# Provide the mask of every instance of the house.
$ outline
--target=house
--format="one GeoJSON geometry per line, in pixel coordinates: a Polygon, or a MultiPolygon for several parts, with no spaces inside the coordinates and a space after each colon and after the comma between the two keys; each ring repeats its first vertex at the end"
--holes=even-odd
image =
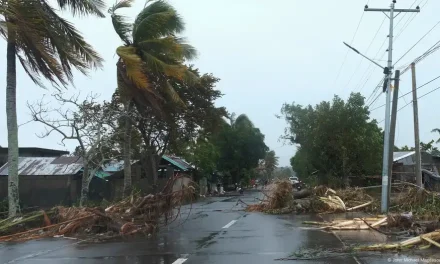
{"type": "MultiPolygon", "coordinates": [[[[69,154],[69,152],[67,151],[58,150],[41,148],[33,147],[22,147],[24,148],[19,148],[19,157],[58,157],[60,156],[69,154]]],[[[8,148],[0,147],[0,167],[7,163],[8,159],[8,148]]]]}
{"type": "MultiPolygon", "coordinates": [[[[63,156],[59,157],[20,157],[18,169],[19,177],[19,194],[21,203],[27,207],[37,206],[42,207],[48,207],[60,204],[65,204],[69,205],[79,197],[81,186],[81,172],[83,165],[82,160],[78,157],[68,157],[63,156]]],[[[8,198],[8,165],[6,164],[0,168],[0,200],[8,198]]]]}
{"type": "MultiPolygon", "coordinates": [[[[403,151],[399,152],[393,152],[393,158],[392,179],[396,179],[401,181],[414,182],[416,181],[415,168],[416,159],[415,156],[415,151],[403,151]]],[[[427,152],[421,151],[421,165],[422,169],[436,173],[438,173],[438,165],[440,160],[436,157],[427,152]]]]}
{"type": "MultiPolygon", "coordinates": [[[[69,152],[32,148],[32,151],[27,151],[31,148],[23,148],[27,150],[22,153],[28,156],[19,157],[19,190],[20,200],[23,206],[30,207],[35,206],[44,207],[48,207],[61,204],[66,205],[70,205],[78,200],[81,195],[81,182],[83,171],[83,163],[82,158],[76,157],[58,156],[69,152]],[[39,154],[44,156],[36,156],[39,154]]],[[[123,161],[111,161],[103,166],[102,170],[98,170],[89,185],[89,200],[94,200],[98,201],[103,199],[112,200],[121,197],[124,182],[123,161]]],[[[177,157],[163,155],[158,170],[158,188],[163,188],[170,177],[179,173],[190,176],[192,169],[191,165],[177,157]]],[[[148,179],[141,169],[140,161],[133,161],[132,166],[132,182],[134,186],[144,192],[150,192],[152,189],[151,179],[148,179]]],[[[0,167],[0,201],[8,198],[8,165],[7,163],[0,167]]]]}
{"type": "MultiPolygon", "coordinates": [[[[159,163],[157,185],[157,189],[161,190],[170,178],[178,175],[183,176],[192,177],[193,168],[189,163],[178,157],[167,155],[163,155],[159,163]]],[[[112,175],[106,178],[107,181],[108,179],[111,196],[107,199],[113,200],[121,197],[124,183],[124,161],[112,161],[103,166],[103,171],[112,175]]],[[[153,191],[152,180],[143,169],[140,161],[133,161],[131,170],[132,172],[132,185],[138,190],[144,193],[149,193],[153,191]]]]}
{"type": "MultiPolygon", "coordinates": [[[[19,177],[19,195],[22,206],[29,207],[37,206],[40,207],[50,207],[56,205],[70,205],[80,199],[81,191],[81,182],[83,170],[83,163],[82,158],[78,157],[58,156],[61,154],[67,154],[69,152],[36,148],[23,148],[23,156],[19,157],[18,171],[19,177]]],[[[89,200],[100,200],[109,195],[108,182],[104,179],[111,174],[102,171],[98,171],[90,183],[89,188],[89,200]]],[[[8,165],[7,163],[0,167],[0,201],[8,198],[8,165]]]]}

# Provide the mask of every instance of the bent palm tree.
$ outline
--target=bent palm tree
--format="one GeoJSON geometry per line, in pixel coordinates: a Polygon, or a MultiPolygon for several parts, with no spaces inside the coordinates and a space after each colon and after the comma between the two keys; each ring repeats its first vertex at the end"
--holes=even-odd
{"type": "MultiPolygon", "coordinates": [[[[15,216],[19,208],[18,155],[18,133],[16,107],[16,57],[32,81],[38,85],[43,86],[40,77],[42,76],[53,84],[65,86],[73,80],[72,67],[87,75],[87,69],[101,66],[102,60],[99,56],[70,23],[59,16],[46,0],[0,0],[0,33],[5,39],[7,43],[7,65],[6,104],[8,139],[8,186],[9,216],[15,216]]],[[[104,2],[100,0],[57,0],[58,6],[62,9],[69,9],[73,14],[96,15],[100,17],[104,16],[101,10],[104,8],[104,2]]]]}
{"type": "MultiPolygon", "coordinates": [[[[183,63],[187,60],[194,58],[197,51],[191,46],[185,43],[183,38],[175,36],[184,30],[184,24],[181,18],[173,7],[164,1],[149,1],[137,16],[133,24],[127,23],[123,17],[115,13],[117,9],[130,7],[134,0],[122,0],[109,9],[115,31],[125,44],[117,48],[116,52],[119,57],[117,64],[117,76],[118,88],[125,103],[126,112],[129,113],[132,101],[138,108],[145,107],[151,107],[158,113],[163,112],[161,102],[167,99],[160,95],[164,94],[172,101],[182,105],[182,101],[168,80],[174,78],[193,82],[196,78],[183,63]]],[[[124,151],[124,193],[128,193],[131,187],[130,138],[131,123],[129,116],[126,120],[126,133],[124,151]]]]}

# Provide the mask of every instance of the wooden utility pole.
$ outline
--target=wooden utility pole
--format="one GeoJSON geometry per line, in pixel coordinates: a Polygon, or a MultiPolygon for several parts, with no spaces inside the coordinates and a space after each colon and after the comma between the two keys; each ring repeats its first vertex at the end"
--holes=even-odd
{"type": "Polygon", "coordinates": [[[422,184],[421,162],[420,145],[419,130],[418,113],[417,92],[416,82],[415,63],[411,63],[412,81],[412,88],[413,102],[414,124],[415,147],[416,161],[415,172],[416,178],[416,182],[419,187],[423,187],[422,184]]]}
{"type": "Polygon", "coordinates": [[[389,188],[387,200],[388,198],[388,204],[390,204],[391,183],[392,179],[393,156],[393,155],[395,143],[395,138],[396,120],[397,116],[398,96],[399,89],[400,75],[400,71],[396,69],[394,79],[394,89],[393,94],[391,114],[390,133],[389,142],[390,146],[389,151],[389,156],[388,163],[389,161],[388,170],[388,190],[389,188]]]}

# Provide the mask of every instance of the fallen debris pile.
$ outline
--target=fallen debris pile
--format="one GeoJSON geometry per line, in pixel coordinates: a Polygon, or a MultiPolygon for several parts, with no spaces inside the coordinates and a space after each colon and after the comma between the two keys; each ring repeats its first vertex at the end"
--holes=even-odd
{"type": "Polygon", "coordinates": [[[262,192],[266,197],[257,204],[249,205],[246,210],[250,212],[256,211],[274,214],[279,214],[291,212],[293,211],[293,189],[292,185],[290,181],[284,180],[278,180],[267,187],[266,192],[262,192]]]}
{"type": "Polygon", "coordinates": [[[390,206],[393,211],[412,212],[415,218],[419,220],[431,220],[435,219],[438,220],[440,215],[440,198],[439,193],[435,192],[431,192],[425,189],[421,189],[417,187],[411,185],[407,185],[399,190],[400,192],[396,200],[395,205],[390,206]]]}
{"type": "Polygon", "coordinates": [[[341,219],[330,222],[312,222],[308,221],[302,223],[312,225],[319,225],[320,227],[312,229],[325,230],[364,230],[381,226],[387,226],[387,217],[371,217],[369,218],[355,218],[351,220],[341,219]]]}
{"type": "Polygon", "coordinates": [[[194,194],[195,189],[193,185],[182,186],[176,191],[172,191],[173,183],[179,178],[174,178],[169,181],[161,193],[144,196],[134,194],[106,208],[96,207],[91,208],[85,207],[81,208],[75,207],[55,207],[47,213],[43,211],[37,212],[17,218],[11,218],[0,221],[0,242],[11,241],[23,241],[48,237],[66,236],[81,237],[85,237],[98,234],[103,237],[111,237],[125,235],[131,235],[136,233],[151,234],[161,226],[169,224],[177,219],[180,212],[179,209],[183,201],[191,200],[194,194]]]}
{"type": "Polygon", "coordinates": [[[336,191],[330,188],[323,186],[318,186],[313,189],[311,197],[297,200],[295,201],[297,210],[299,211],[319,213],[330,213],[352,211],[363,208],[367,208],[371,210],[376,207],[375,200],[362,189],[356,188],[349,188],[336,191]]]}
{"type": "Polygon", "coordinates": [[[357,247],[353,250],[364,251],[373,251],[394,250],[402,250],[411,248],[419,245],[419,249],[425,249],[433,245],[440,248],[440,243],[437,242],[440,241],[440,230],[436,230],[436,231],[425,234],[411,238],[405,240],[400,242],[394,243],[386,243],[357,247]]]}

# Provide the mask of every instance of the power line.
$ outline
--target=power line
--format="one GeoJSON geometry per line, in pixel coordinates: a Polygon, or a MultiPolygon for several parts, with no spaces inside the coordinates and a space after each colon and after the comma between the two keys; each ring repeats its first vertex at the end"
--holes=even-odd
{"type": "MultiPolygon", "coordinates": [[[[400,31],[396,36],[394,40],[395,41],[397,41],[398,37],[402,34],[415,18],[417,14],[418,13],[413,13],[415,14],[411,14],[407,21],[406,21],[404,25],[401,29],[400,31]]],[[[427,4],[428,0],[426,0],[426,1],[422,7],[422,8],[427,4]]],[[[412,7],[417,0],[415,0],[411,6],[410,8],[412,7]]],[[[421,0],[418,5],[419,7],[423,0],[422,0],[421,0]]]]}
{"type": "MultiPolygon", "coordinates": [[[[440,78],[440,75],[436,77],[427,82],[420,86],[415,89],[417,90],[423,87],[440,78]]],[[[413,92],[411,91],[409,92],[408,92],[398,97],[398,99],[399,99],[413,92]]],[[[370,112],[378,109],[386,105],[384,104],[382,105],[370,110],[370,112]]],[[[410,104],[412,102],[411,100],[410,104]]],[[[407,104],[409,104],[408,102],[407,104]]]]}
{"type": "MultiPolygon", "coordinates": [[[[374,58],[374,60],[377,60],[377,56],[380,52],[385,43],[388,38],[389,37],[385,38],[381,46],[376,54],[374,58]]],[[[383,80],[379,83],[379,84],[372,92],[368,98],[370,98],[374,96],[375,93],[377,93],[378,89],[381,84],[383,80]]],[[[408,13],[404,13],[400,19],[394,26],[393,28],[396,28],[405,17],[407,14],[408,13]]],[[[410,21],[409,20],[412,18],[408,18],[407,22],[405,22],[404,26],[403,26],[401,31],[399,34],[399,36],[404,29],[406,24],[406,27],[411,23],[414,18],[410,21]]],[[[372,72],[371,71],[370,77],[367,78],[361,88],[361,91],[370,78],[372,74],[372,72]]],[[[411,9],[417,1],[418,0],[414,0],[410,7],[411,9]]],[[[422,5],[422,8],[426,5],[429,0],[425,0],[427,1],[422,5]]],[[[370,65],[367,69],[363,76],[364,76],[367,71],[368,73],[368,71],[372,65],[370,65]]],[[[386,53],[386,50],[381,57],[380,59],[382,59],[386,53]]],[[[423,0],[421,0],[419,4],[423,2],[423,0]]],[[[370,99],[367,99],[367,100],[368,101],[370,99]]],[[[396,36],[395,40],[397,38],[396,36]]],[[[362,77],[361,80],[362,82],[362,77]]]]}
{"type": "MultiPolygon", "coordinates": [[[[429,94],[439,89],[440,89],[440,87],[438,87],[432,90],[417,98],[418,99],[420,99],[429,94]]],[[[409,105],[414,101],[412,99],[411,101],[402,107],[397,110],[397,112],[398,112],[409,105]]]]}
{"type": "Polygon", "coordinates": [[[408,50],[393,64],[395,65],[405,56],[422,40],[428,35],[432,32],[432,30],[440,24],[440,21],[439,21],[426,33],[408,50]]]}
{"type": "MultiPolygon", "coordinates": [[[[440,41],[439,41],[434,44],[434,45],[421,55],[412,61],[413,62],[416,64],[423,60],[427,57],[434,53],[436,51],[440,48],[440,41]]],[[[402,66],[401,69],[403,69],[401,74],[403,74],[409,70],[411,62],[409,65],[402,66]]]]}
{"type": "Polygon", "coordinates": [[[368,108],[377,101],[377,100],[382,94],[383,93],[379,93],[377,97],[368,105],[368,108]]]}
{"type": "MultiPolygon", "coordinates": [[[[380,81],[373,91],[370,95],[366,101],[367,102],[371,99],[369,98],[373,98],[373,95],[374,97],[377,93],[378,90],[379,92],[379,88],[383,83],[385,79],[385,75],[380,81]]],[[[372,102],[371,104],[368,106],[371,106],[372,102]]],[[[377,98],[374,99],[377,100],[377,98]]]]}
{"type": "MultiPolygon", "coordinates": [[[[417,98],[418,99],[420,99],[429,94],[435,91],[440,89],[440,87],[438,87],[432,90],[417,98]]],[[[402,107],[397,110],[397,112],[398,112],[409,105],[414,101],[412,99],[411,101],[402,107]]],[[[378,122],[380,123],[384,121],[383,119],[382,121],[378,122]]]]}
{"type": "MultiPolygon", "coordinates": [[[[408,13],[404,13],[400,19],[394,26],[393,29],[395,29],[400,23],[408,13]]],[[[417,0],[414,0],[414,1],[409,8],[412,8],[414,4],[415,4],[417,0]]]]}
{"type": "MultiPolygon", "coordinates": [[[[384,23],[386,19],[386,17],[384,17],[372,40],[370,42],[369,47],[368,45],[366,52],[365,50],[365,54],[367,54],[371,47],[378,34],[384,23]]],[[[355,74],[356,74],[359,69],[361,65],[364,60],[361,57],[360,60],[355,70],[351,76],[348,82],[344,88],[344,90],[348,87],[352,80],[355,74]]],[[[360,86],[355,86],[358,87],[360,86]]]]}
{"type": "MultiPolygon", "coordinates": [[[[339,77],[343,67],[346,61],[348,54],[349,50],[348,49],[345,55],[344,59],[338,71],[338,73],[335,79],[334,84],[335,85],[339,77]]],[[[362,14],[358,23],[357,27],[350,43],[351,46],[358,32],[359,28],[364,16],[365,12],[362,12],[362,14]]],[[[368,0],[367,2],[367,6],[368,4],[370,0],[368,0]]]]}

